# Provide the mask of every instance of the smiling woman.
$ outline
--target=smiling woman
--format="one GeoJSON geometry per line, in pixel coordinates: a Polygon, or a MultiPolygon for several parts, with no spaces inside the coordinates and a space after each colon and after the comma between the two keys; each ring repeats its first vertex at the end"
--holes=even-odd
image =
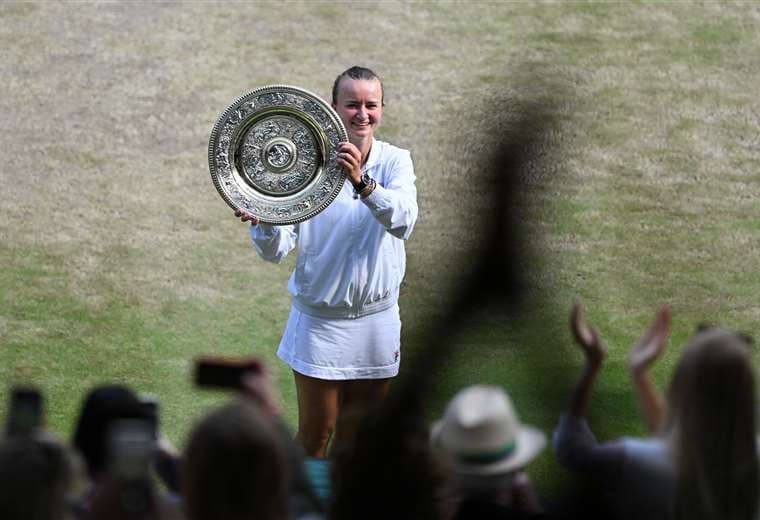
{"type": "Polygon", "coordinates": [[[404,241],[409,238],[417,217],[415,177],[409,152],[374,138],[383,115],[383,86],[377,75],[368,68],[352,67],[335,78],[331,103],[347,129],[348,141],[339,144],[337,161],[346,173],[346,181],[336,199],[321,213],[309,220],[290,226],[272,226],[259,222],[255,216],[238,210],[235,215],[252,223],[251,234],[257,253],[266,260],[280,262],[293,248],[298,247],[297,266],[290,279],[289,290],[293,298],[291,311],[277,354],[293,369],[298,399],[298,436],[310,456],[325,457],[333,431],[341,444],[351,438],[357,415],[383,400],[391,381],[399,372],[401,326],[398,303],[399,290],[406,264],[404,241]]]}
{"type": "Polygon", "coordinates": [[[332,99],[332,104],[346,125],[351,143],[363,150],[363,146],[372,145],[366,141],[373,136],[374,132],[381,122],[384,103],[383,98],[383,88],[380,79],[369,69],[353,67],[337,77],[333,86],[332,99]]]}

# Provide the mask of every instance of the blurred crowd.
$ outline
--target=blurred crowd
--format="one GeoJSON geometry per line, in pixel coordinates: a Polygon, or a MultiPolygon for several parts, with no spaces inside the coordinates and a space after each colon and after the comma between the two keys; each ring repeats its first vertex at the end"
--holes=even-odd
{"type": "Polygon", "coordinates": [[[551,437],[554,455],[573,483],[562,496],[547,496],[532,483],[530,463],[548,446],[548,434],[522,422],[505,388],[491,385],[474,385],[461,389],[449,402],[442,416],[430,424],[422,414],[398,415],[391,406],[358,411],[351,439],[333,447],[327,459],[307,458],[280,416],[279,398],[266,366],[254,361],[241,373],[229,402],[211,411],[194,426],[184,447],[178,451],[161,432],[157,402],[123,385],[104,385],[92,389],[83,402],[70,444],[45,428],[43,396],[33,388],[12,387],[4,435],[0,444],[0,520],[115,519],[261,520],[310,519],[522,519],[526,518],[721,519],[749,520],[757,517],[758,473],[755,390],[750,337],[714,326],[700,326],[680,352],[667,390],[662,394],[649,373],[669,340],[671,312],[667,305],[658,310],[653,323],[631,347],[627,362],[632,386],[648,436],[597,441],[587,419],[595,383],[608,353],[598,330],[586,323],[580,302],[574,303],[569,324],[584,365],[551,437]]]}

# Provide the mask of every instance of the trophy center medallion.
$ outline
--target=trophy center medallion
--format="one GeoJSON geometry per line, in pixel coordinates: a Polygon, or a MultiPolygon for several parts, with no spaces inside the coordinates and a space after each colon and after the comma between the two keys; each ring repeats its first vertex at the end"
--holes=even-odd
{"type": "Polygon", "coordinates": [[[310,183],[320,171],[322,160],[318,143],[310,128],[301,120],[286,114],[275,114],[257,121],[246,130],[241,139],[235,161],[237,170],[248,185],[257,191],[268,196],[279,197],[286,197],[296,193],[310,183]]]}
{"type": "Polygon", "coordinates": [[[286,171],[291,168],[296,161],[298,156],[296,148],[293,142],[289,139],[282,137],[277,137],[272,139],[263,147],[262,160],[271,172],[276,173],[280,173],[286,171]]]}

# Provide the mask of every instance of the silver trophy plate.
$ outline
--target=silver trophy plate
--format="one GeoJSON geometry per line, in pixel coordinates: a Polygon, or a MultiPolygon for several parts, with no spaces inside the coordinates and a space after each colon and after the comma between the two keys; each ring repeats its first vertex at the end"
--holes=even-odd
{"type": "Polygon", "coordinates": [[[311,92],[293,86],[271,85],[256,89],[234,101],[221,115],[214,126],[210,138],[208,154],[210,173],[215,186],[222,198],[234,209],[241,209],[257,217],[261,222],[277,225],[294,224],[310,218],[322,211],[333,201],[342,188],[347,174],[337,162],[337,143],[347,140],[347,132],[338,115],[329,104],[311,92]]]}

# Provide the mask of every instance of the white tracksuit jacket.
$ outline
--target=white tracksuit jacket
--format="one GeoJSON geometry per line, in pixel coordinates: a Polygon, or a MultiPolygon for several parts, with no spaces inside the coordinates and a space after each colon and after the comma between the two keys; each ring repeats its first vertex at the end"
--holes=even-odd
{"type": "Polygon", "coordinates": [[[317,216],[296,225],[276,226],[261,224],[250,227],[253,245],[260,256],[266,260],[278,263],[294,248],[299,249],[296,267],[289,280],[288,288],[293,297],[293,305],[301,311],[314,316],[329,318],[355,318],[384,310],[396,304],[406,265],[404,242],[410,236],[418,214],[414,170],[409,152],[378,140],[373,140],[370,154],[362,170],[378,182],[376,189],[365,199],[358,198],[350,181],[346,180],[341,191],[333,202],[317,216]]]}

